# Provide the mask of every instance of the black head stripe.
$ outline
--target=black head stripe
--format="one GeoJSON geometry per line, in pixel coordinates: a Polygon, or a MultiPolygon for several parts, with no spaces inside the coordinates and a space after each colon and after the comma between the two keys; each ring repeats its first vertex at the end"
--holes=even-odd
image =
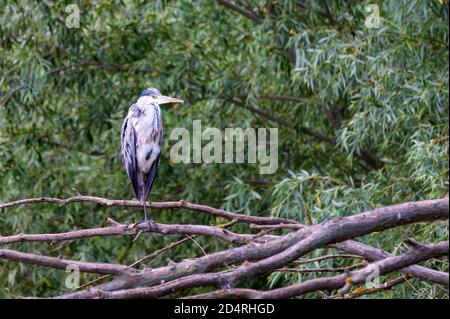
{"type": "Polygon", "coordinates": [[[141,92],[140,97],[145,96],[157,95],[161,95],[160,91],[158,89],[154,88],[149,88],[141,92]]]}

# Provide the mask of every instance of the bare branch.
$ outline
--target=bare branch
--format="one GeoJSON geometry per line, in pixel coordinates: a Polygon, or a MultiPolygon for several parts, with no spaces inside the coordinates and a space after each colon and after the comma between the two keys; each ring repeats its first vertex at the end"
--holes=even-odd
{"type": "Polygon", "coordinates": [[[184,261],[173,265],[145,271],[131,279],[121,278],[91,290],[62,296],[68,298],[94,298],[114,290],[122,290],[136,286],[136,284],[149,286],[159,284],[162,277],[168,283],[149,288],[130,289],[122,292],[124,297],[138,296],[148,296],[157,297],[183,289],[196,286],[232,286],[236,283],[250,277],[269,272],[299,258],[308,252],[320,247],[370,233],[406,224],[433,220],[448,219],[448,211],[449,205],[448,198],[444,199],[406,203],[377,209],[367,212],[320,224],[309,226],[263,244],[254,243],[201,257],[196,259],[184,261]],[[229,272],[217,274],[205,272],[230,264],[258,260],[253,263],[247,263],[229,272]]]}
{"type": "Polygon", "coordinates": [[[35,265],[66,270],[68,266],[73,266],[78,268],[80,272],[103,274],[127,275],[137,274],[136,270],[131,269],[127,266],[118,264],[105,263],[83,262],[39,255],[14,251],[15,250],[0,249],[0,259],[4,259],[8,260],[21,262],[35,265]]]}
{"type": "MultiPolygon", "coordinates": [[[[436,244],[426,245],[415,248],[400,256],[393,256],[374,263],[360,270],[357,270],[349,274],[343,274],[331,277],[320,278],[309,280],[305,282],[287,287],[275,289],[270,291],[261,291],[246,289],[247,290],[237,289],[229,289],[221,290],[216,292],[192,296],[192,298],[218,298],[233,297],[275,299],[282,298],[287,298],[319,290],[332,290],[364,282],[368,276],[373,272],[374,267],[378,268],[380,276],[405,267],[437,256],[448,255],[449,249],[449,244],[447,240],[436,244]]],[[[120,292],[114,292],[116,295],[120,292]]]]}
{"type": "Polygon", "coordinates": [[[294,263],[299,264],[304,264],[316,262],[325,260],[330,259],[346,258],[355,259],[365,259],[365,257],[359,255],[349,254],[329,254],[331,255],[326,255],[314,258],[308,259],[301,259],[294,261],[294,263]]]}
{"type": "MultiPolygon", "coordinates": [[[[358,242],[352,241],[345,241],[340,243],[329,245],[335,248],[341,249],[349,253],[360,255],[366,258],[370,261],[375,261],[380,260],[394,256],[380,249],[369,246],[358,242]]],[[[413,276],[420,279],[425,280],[445,286],[449,287],[449,272],[444,272],[438,271],[417,265],[413,265],[400,270],[405,276],[413,276]]]]}
{"type": "Polygon", "coordinates": [[[48,234],[21,234],[9,236],[0,236],[0,245],[22,242],[39,242],[44,241],[57,242],[92,237],[99,237],[121,235],[135,235],[138,231],[158,233],[163,234],[178,234],[201,235],[206,235],[215,237],[225,241],[237,244],[245,244],[257,239],[259,243],[271,240],[262,236],[247,234],[238,234],[222,228],[213,226],[196,225],[182,224],[184,225],[152,223],[149,226],[144,222],[132,225],[128,224],[121,224],[114,221],[114,226],[108,227],[88,229],[79,230],[62,233],[48,234]]]}
{"type": "MultiPolygon", "coordinates": [[[[192,237],[186,237],[182,239],[174,242],[172,242],[164,247],[153,252],[152,253],[145,256],[133,263],[128,266],[129,267],[134,267],[142,263],[150,260],[174,247],[175,247],[187,241],[192,240],[192,237]]],[[[107,275],[102,276],[86,283],[79,287],[78,290],[82,289],[91,285],[101,280],[103,280],[111,276],[111,274],[107,274],[107,275]]]]}
{"type": "MultiPolygon", "coordinates": [[[[296,224],[296,221],[283,218],[273,217],[265,217],[244,215],[238,214],[204,205],[190,203],[184,200],[178,201],[156,202],[147,202],[147,207],[155,209],[185,209],[209,214],[215,216],[247,223],[272,225],[284,223],[287,224],[296,224]]],[[[2,204],[0,204],[0,210],[20,205],[26,205],[38,203],[48,203],[57,204],[61,206],[71,203],[78,202],[90,202],[105,206],[136,207],[144,207],[138,200],[118,200],[92,196],[84,196],[80,195],[65,199],[51,198],[44,197],[25,199],[2,204]]]]}

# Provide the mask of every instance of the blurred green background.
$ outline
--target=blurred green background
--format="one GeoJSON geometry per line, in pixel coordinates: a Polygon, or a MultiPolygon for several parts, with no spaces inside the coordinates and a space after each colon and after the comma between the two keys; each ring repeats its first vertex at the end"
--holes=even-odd
{"type": "MultiPolygon", "coordinates": [[[[288,217],[306,223],[306,212],[315,223],[353,214],[379,206],[415,200],[440,198],[448,195],[448,81],[448,1],[345,1],[235,0],[234,4],[243,10],[239,13],[216,1],[6,1],[0,2],[0,202],[43,196],[66,198],[74,195],[73,187],[83,194],[122,199],[132,199],[131,185],[120,164],[120,127],[128,109],[145,87],[157,87],[164,94],[183,98],[186,104],[162,108],[166,134],[159,172],[150,199],[156,201],[183,199],[245,214],[288,217]],[[256,164],[174,164],[169,161],[170,131],[177,126],[190,129],[195,119],[201,120],[204,127],[279,127],[279,169],[274,175],[260,175],[256,164]],[[80,9],[80,28],[68,28],[66,7],[74,2],[80,9]],[[368,4],[378,4],[380,20],[379,28],[368,28],[364,23],[373,12],[365,11],[368,4]]],[[[142,209],[108,208],[86,203],[63,206],[41,204],[0,210],[0,236],[22,233],[50,233],[105,226],[107,216],[124,223],[142,219],[142,209]]],[[[133,246],[129,237],[94,238],[60,243],[26,243],[10,245],[6,248],[79,260],[128,264],[184,236],[180,235],[153,235],[150,240],[144,235],[133,246]]],[[[0,297],[50,296],[67,292],[64,272],[0,260],[0,297]]],[[[428,243],[448,238],[448,223],[439,223],[414,225],[364,237],[362,241],[398,254],[405,249],[402,239],[406,236],[428,243]]],[[[391,298],[448,298],[448,289],[412,279],[407,283],[368,297],[391,298]]],[[[181,210],[152,210],[153,218],[162,223],[220,224],[226,220],[181,210]]],[[[241,286],[262,289],[283,286],[326,274],[274,273],[245,282],[241,286]]],[[[147,266],[156,267],[204,254],[194,242],[188,241],[151,261],[147,266]]],[[[199,236],[196,241],[209,253],[232,245],[199,236]]],[[[328,260],[319,264],[325,267],[348,266],[349,260],[328,260]]],[[[448,272],[448,260],[443,262],[429,261],[425,265],[448,272]]],[[[240,232],[250,232],[249,226],[237,225],[230,229],[240,232]]],[[[322,248],[307,255],[317,256],[330,252],[322,248]]],[[[81,284],[93,279],[96,275],[82,275],[81,284]]]]}

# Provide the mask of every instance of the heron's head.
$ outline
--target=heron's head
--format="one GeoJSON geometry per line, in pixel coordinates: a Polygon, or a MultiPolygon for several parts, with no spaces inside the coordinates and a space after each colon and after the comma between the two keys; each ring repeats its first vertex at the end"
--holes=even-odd
{"type": "Polygon", "coordinates": [[[183,100],[167,96],[162,95],[158,89],[154,88],[148,88],[141,92],[140,97],[145,97],[158,104],[177,103],[183,103],[183,100]]]}

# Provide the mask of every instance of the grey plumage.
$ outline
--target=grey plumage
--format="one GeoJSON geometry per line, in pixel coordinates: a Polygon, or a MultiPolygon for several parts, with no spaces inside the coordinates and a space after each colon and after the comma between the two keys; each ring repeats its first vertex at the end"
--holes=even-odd
{"type": "Polygon", "coordinates": [[[123,165],[130,179],[135,196],[143,203],[144,207],[145,221],[147,221],[147,217],[145,201],[150,193],[157,173],[163,138],[163,127],[160,106],[158,105],[166,103],[182,103],[182,100],[177,99],[161,95],[157,89],[150,88],[143,91],[136,103],[131,106],[122,126],[121,135],[121,155],[123,165]]]}
{"type": "Polygon", "coordinates": [[[150,191],[156,172],[162,144],[163,130],[159,105],[146,98],[141,97],[136,104],[132,105],[122,127],[122,161],[125,169],[132,183],[133,189],[135,194],[138,199],[143,200],[147,197],[150,191]]]}

